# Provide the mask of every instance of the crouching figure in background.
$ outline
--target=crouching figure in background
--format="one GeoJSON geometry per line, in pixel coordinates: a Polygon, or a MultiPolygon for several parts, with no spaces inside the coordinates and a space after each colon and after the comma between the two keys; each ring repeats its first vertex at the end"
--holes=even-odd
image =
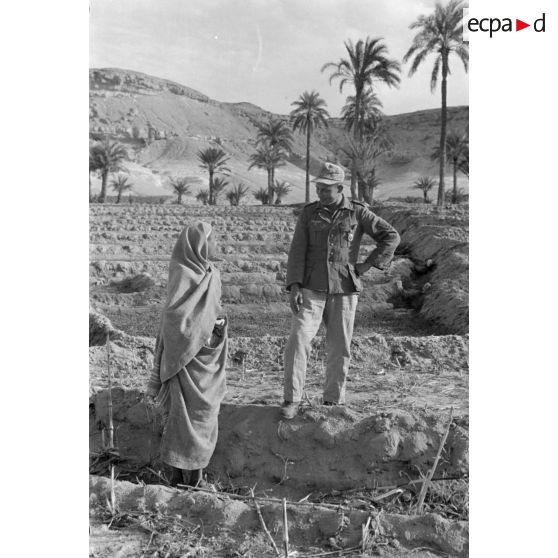
{"type": "Polygon", "coordinates": [[[220,305],[221,283],[219,271],[209,262],[216,254],[215,238],[210,224],[199,222],[184,228],[173,250],[169,267],[167,296],[155,349],[154,366],[147,388],[147,395],[152,396],[163,409],[164,425],[160,452],[162,461],[174,468],[171,484],[181,483],[196,486],[202,482],[204,469],[213,455],[218,435],[218,414],[226,389],[225,371],[227,351],[227,324],[220,305]]]}

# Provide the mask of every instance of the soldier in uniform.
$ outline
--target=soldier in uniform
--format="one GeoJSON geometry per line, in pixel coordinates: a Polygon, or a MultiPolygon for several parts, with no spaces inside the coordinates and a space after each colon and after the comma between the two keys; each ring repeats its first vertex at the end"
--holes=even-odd
{"type": "Polygon", "coordinates": [[[305,206],[297,222],[288,258],[287,280],[292,316],[291,332],[284,353],[284,401],[281,412],[285,419],[292,419],[297,413],[303,393],[310,345],[323,319],[326,327],[326,341],[327,363],[323,400],[324,405],[337,405],[345,403],[345,387],[350,361],[350,347],[359,292],[363,289],[360,277],[373,267],[386,271],[401,239],[392,226],[369,210],[363,203],[346,198],[343,194],[344,173],[341,167],[326,162],[318,177],[313,180],[319,200],[305,206]],[[371,237],[377,245],[363,262],[357,263],[361,239],[364,232],[371,237]]]}

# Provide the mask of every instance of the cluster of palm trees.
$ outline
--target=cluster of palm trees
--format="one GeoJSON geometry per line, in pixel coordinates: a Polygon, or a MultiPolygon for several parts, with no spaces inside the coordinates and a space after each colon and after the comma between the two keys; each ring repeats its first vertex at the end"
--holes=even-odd
{"type": "MultiPolygon", "coordinates": [[[[89,202],[94,200],[91,188],[91,172],[100,175],[101,181],[101,191],[96,201],[103,203],[106,201],[108,180],[110,174],[124,171],[123,162],[128,159],[128,154],[124,146],[115,141],[110,141],[108,138],[92,144],[89,148],[89,202]]],[[[126,177],[119,176],[111,182],[113,187],[118,193],[117,203],[119,203],[123,192],[132,188],[132,184],[127,181],[126,177]]]]}
{"type": "Polygon", "coordinates": [[[350,41],[345,42],[347,57],[335,62],[326,63],[322,68],[322,72],[331,69],[330,83],[338,79],[340,93],[349,84],[354,88],[354,95],[347,97],[342,113],[345,129],[353,136],[348,136],[347,146],[342,149],[343,162],[350,168],[351,182],[351,197],[371,203],[374,190],[379,183],[376,173],[376,163],[379,156],[390,151],[392,144],[382,120],[381,103],[377,96],[375,89],[378,83],[383,83],[390,87],[397,87],[400,82],[399,74],[401,70],[398,62],[388,57],[387,47],[381,38],[373,39],[367,36],[366,40],[350,41]]]}
{"type": "MultiPolygon", "coordinates": [[[[389,58],[387,47],[381,38],[367,38],[363,40],[345,42],[346,58],[324,64],[321,71],[331,70],[330,83],[337,80],[340,93],[347,86],[353,86],[354,94],[347,97],[341,115],[347,135],[345,145],[336,156],[350,169],[351,197],[371,204],[375,189],[381,184],[377,174],[377,158],[392,151],[393,144],[386,127],[381,109],[382,105],[375,89],[379,83],[392,87],[399,87],[401,67],[396,60],[389,58]]],[[[431,78],[431,91],[434,92],[441,73],[441,93],[442,97],[440,142],[435,157],[439,162],[438,205],[443,206],[445,199],[445,161],[453,163],[454,180],[451,203],[457,203],[457,170],[468,174],[468,136],[447,135],[447,77],[450,71],[449,64],[450,55],[456,55],[468,71],[468,44],[462,41],[462,11],[465,6],[461,0],[451,0],[447,5],[436,4],[434,12],[427,16],[421,16],[409,27],[418,31],[411,46],[403,58],[403,62],[412,61],[409,73],[411,77],[430,54],[435,55],[431,78]]],[[[251,157],[251,166],[266,169],[268,173],[268,204],[273,202],[274,169],[285,164],[286,159],[292,151],[292,135],[285,121],[273,117],[258,131],[256,152],[251,157]]],[[[290,115],[292,129],[306,134],[306,177],[305,202],[309,201],[310,194],[309,177],[311,136],[318,127],[327,127],[329,117],[325,102],[316,91],[306,91],[293,104],[295,108],[290,115]]],[[[432,182],[425,194],[426,200],[428,191],[434,187],[432,182]]]]}
{"type": "MultiPolygon", "coordinates": [[[[89,151],[89,200],[101,203],[106,202],[109,177],[112,173],[116,175],[110,183],[117,195],[116,203],[120,203],[122,194],[132,189],[133,185],[125,175],[121,174],[126,172],[124,162],[129,159],[127,149],[118,142],[106,138],[91,145],[89,151]],[[96,197],[92,196],[91,185],[91,173],[99,175],[101,179],[101,193],[96,197]]],[[[217,205],[220,196],[230,185],[226,178],[231,172],[227,164],[230,158],[221,147],[210,146],[198,152],[197,156],[201,168],[207,171],[209,176],[209,189],[199,189],[195,195],[196,199],[205,205],[217,205]]],[[[275,181],[272,168],[270,190],[258,191],[254,193],[254,197],[265,204],[272,203],[279,204],[292,188],[286,181],[275,181]]],[[[172,191],[177,197],[177,203],[181,204],[184,197],[192,194],[191,189],[194,185],[201,183],[201,178],[194,176],[176,176],[169,179],[169,185],[172,191]]],[[[231,206],[237,206],[249,193],[248,187],[242,183],[238,183],[225,193],[231,206]]],[[[277,139],[273,138],[273,149],[282,155],[284,147],[291,144],[282,141],[280,134],[283,129],[280,125],[277,139]]],[[[273,122],[268,129],[274,130],[273,122]]]]}
{"type": "MultiPolygon", "coordinates": [[[[403,58],[404,63],[412,59],[409,75],[413,75],[419,67],[430,54],[434,54],[435,58],[431,76],[431,91],[434,92],[441,73],[441,125],[438,157],[439,161],[439,175],[437,205],[443,207],[445,198],[445,166],[447,158],[447,77],[450,72],[449,59],[452,54],[460,59],[467,72],[469,58],[468,43],[463,42],[463,28],[462,21],[463,9],[467,6],[460,0],[451,0],[445,6],[437,2],[434,12],[427,16],[421,16],[409,27],[418,31],[411,46],[403,58]]],[[[457,196],[456,183],[456,174],[454,169],[454,200],[457,196]]],[[[466,173],[468,176],[468,142],[467,140],[466,173]]],[[[461,170],[465,169],[464,163],[461,170]]]]}
{"type": "MultiPolygon", "coordinates": [[[[461,134],[452,131],[446,135],[445,148],[445,153],[446,161],[452,165],[453,177],[453,186],[452,190],[445,192],[443,197],[451,196],[451,203],[455,204],[459,202],[462,195],[457,186],[457,175],[459,171],[469,177],[469,142],[468,133],[461,134]]],[[[424,176],[420,176],[411,187],[422,191],[425,203],[431,203],[428,194],[436,184],[435,180],[430,177],[424,176]]],[[[439,146],[432,153],[431,158],[440,162],[441,154],[439,146]]]]}
{"type": "Polygon", "coordinates": [[[271,116],[266,122],[259,126],[256,139],[256,151],[250,157],[250,161],[249,170],[256,167],[267,171],[267,196],[260,192],[257,198],[265,204],[272,204],[279,199],[280,201],[283,188],[276,182],[275,175],[275,169],[285,164],[288,157],[292,152],[293,139],[291,130],[288,122],[278,117],[271,116]]]}
{"type": "MultiPolygon", "coordinates": [[[[369,38],[345,42],[346,58],[324,64],[320,71],[332,70],[328,82],[337,81],[341,93],[346,86],[352,86],[354,94],[348,96],[341,113],[346,133],[345,144],[336,155],[342,163],[350,169],[351,198],[372,203],[374,192],[380,183],[377,173],[377,163],[380,156],[389,153],[393,148],[381,111],[382,104],[377,95],[377,84],[383,84],[392,87],[399,87],[401,68],[400,63],[389,57],[387,47],[382,38],[369,38]]],[[[409,76],[413,75],[430,54],[435,54],[430,83],[433,93],[441,76],[441,122],[439,146],[433,156],[439,163],[439,173],[437,203],[441,207],[445,200],[445,175],[446,161],[453,165],[453,180],[452,203],[458,201],[457,172],[461,171],[468,176],[468,137],[447,132],[447,78],[450,72],[450,56],[457,56],[468,71],[468,44],[462,41],[462,11],[465,6],[461,0],[450,0],[445,6],[437,2],[433,14],[421,16],[409,26],[417,32],[410,47],[402,59],[404,63],[411,61],[409,76]]],[[[262,189],[253,195],[264,204],[280,203],[291,187],[287,183],[278,181],[275,176],[276,169],[284,165],[293,152],[293,130],[306,135],[306,173],[305,202],[310,200],[310,155],[311,137],[318,128],[327,127],[329,116],[325,102],[316,91],[305,91],[296,101],[288,119],[272,116],[258,128],[256,140],[256,150],[250,157],[249,169],[258,168],[267,171],[267,189],[262,189]]],[[[209,189],[198,191],[197,200],[214,206],[228,185],[225,177],[231,172],[227,165],[229,158],[220,146],[207,148],[198,152],[199,165],[209,173],[209,189]]],[[[120,144],[106,140],[90,148],[90,172],[99,172],[101,177],[101,192],[98,201],[105,202],[108,174],[122,171],[122,163],[127,157],[125,150],[120,144]]],[[[244,185],[238,185],[226,194],[231,205],[238,204],[248,191],[244,185]]],[[[180,201],[188,191],[188,181],[175,179],[171,184],[180,201]]],[[[423,191],[426,202],[428,193],[436,184],[428,177],[421,177],[421,182],[413,186],[423,191]]],[[[120,194],[129,186],[121,180],[112,185],[120,194]]]]}
{"type": "MultiPolygon", "coordinates": [[[[459,171],[469,177],[469,142],[468,133],[461,134],[452,131],[447,134],[445,140],[445,155],[446,161],[452,165],[453,179],[453,187],[451,191],[451,203],[456,204],[459,200],[459,196],[457,184],[457,175],[459,171]]],[[[432,154],[432,159],[439,161],[444,155],[438,146],[432,154]]],[[[444,192],[444,198],[447,196],[444,192]]]]}
{"type": "MultiPolygon", "coordinates": [[[[255,167],[265,169],[268,175],[268,185],[267,192],[260,190],[257,197],[265,204],[274,203],[274,196],[279,199],[284,190],[284,184],[275,180],[275,169],[284,165],[292,150],[293,130],[306,135],[305,201],[310,202],[310,185],[311,137],[318,128],[327,128],[330,116],[326,108],[326,103],[317,91],[304,92],[292,104],[295,108],[291,111],[289,121],[273,116],[259,128],[256,141],[257,151],[252,154],[249,169],[255,167]]],[[[375,93],[370,89],[359,88],[359,93],[354,96],[349,96],[342,112],[342,118],[348,132],[354,131],[355,139],[347,137],[348,147],[342,148],[341,153],[349,161],[352,171],[351,194],[354,199],[363,199],[371,203],[371,193],[379,182],[375,172],[376,159],[391,148],[391,141],[386,132],[379,108],[381,104],[375,93]],[[358,193],[355,188],[357,179],[359,184],[358,193]]],[[[385,48],[376,41],[366,40],[365,54],[376,58],[372,66],[378,74],[382,73],[375,65],[384,65],[382,54],[385,48]]],[[[341,72],[348,72],[349,61],[342,61],[336,64],[332,79],[341,76],[341,72]]],[[[357,51],[357,56],[362,57],[363,42],[359,41],[356,46],[351,43],[345,44],[349,52],[357,51]]],[[[341,79],[340,88],[350,79],[345,75],[341,79]]],[[[361,60],[356,63],[359,67],[368,65],[361,60]]],[[[365,71],[366,76],[373,72],[370,68],[365,71]]],[[[329,67],[331,63],[325,65],[323,69],[329,67]]]]}
{"type": "MultiPolygon", "coordinates": [[[[198,151],[197,155],[200,167],[208,172],[209,178],[209,189],[199,189],[194,196],[198,201],[205,205],[217,205],[221,194],[226,193],[226,197],[231,206],[238,206],[249,193],[249,188],[242,182],[231,185],[227,179],[232,171],[227,165],[230,158],[222,148],[210,146],[205,149],[198,151]],[[228,186],[232,187],[227,191],[228,186]]],[[[255,198],[265,204],[272,203],[279,204],[284,197],[288,194],[291,188],[287,182],[275,180],[271,187],[273,198],[269,198],[269,190],[261,189],[253,193],[255,198]]],[[[194,176],[172,177],[169,183],[172,190],[177,196],[177,203],[181,204],[184,196],[192,195],[191,187],[201,182],[200,178],[194,176]]]]}

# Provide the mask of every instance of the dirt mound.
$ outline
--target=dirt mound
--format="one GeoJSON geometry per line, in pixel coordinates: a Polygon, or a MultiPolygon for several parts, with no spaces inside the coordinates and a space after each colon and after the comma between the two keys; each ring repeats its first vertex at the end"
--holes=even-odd
{"type": "MultiPolygon", "coordinates": [[[[450,521],[435,514],[420,516],[391,514],[342,508],[334,509],[314,504],[298,505],[288,503],[289,537],[291,546],[304,550],[318,546],[341,549],[357,549],[365,545],[362,541],[363,526],[371,520],[371,530],[374,540],[378,537],[394,548],[402,547],[411,550],[430,549],[459,558],[468,557],[468,522],[450,521]]],[[[180,490],[153,485],[143,486],[124,481],[114,481],[112,488],[116,504],[120,513],[132,514],[154,512],[160,515],[168,514],[178,518],[183,525],[202,526],[206,536],[218,536],[221,541],[228,536],[237,540],[237,546],[248,532],[261,532],[261,525],[254,504],[246,500],[233,499],[223,495],[180,490]]],[[[259,505],[262,516],[270,532],[275,535],[277,547],[281,547],[280,538],[283,524],[281,504],[263,499],[259,505]]],[[[102,477],[90,476],[90,502],[92,507],[105,506],[111,498],[111,481],[102,477]]],[[[265,550],[261,549],[257,555],[262,556],[265,550]]]]}
{"type": "Polygon", "coordinates": [[[429,320],[444,326],[453,333],[464,334],[468,332],[469,313],[468,292],[468,274],[469,270],[468,253],[468,207],[453,207],[440,212],[438,208],[425,205],[406,206],[385,204],[377,212],[393,224],[400,233],[402,241],[399,250],[421,263],[431,260],[436,264],[428,277],[431,287],[425,294],[420,312],[429,320]]]}
{"type": "MultiPolygon", "coordinates": [[[[282,421],[279,408],[259,405],[233,405],[223,404],[219,419],[220,429],[218,443],[208,470],[217,479],[227,479],[241,486],[253,485],[256,481],[261,488],[281,484],[294,490],[370,488],[397,483],[404,475],[416,479],[418,470],[425,472],[432,464],[447,422],[447,416],[421,411],[410,412],[402,411],[380,412],[367,415],[344,407],[305,407],[293,421],[282,421]]],[[[117,443],[121,458],[137,466],[153,466],[158,460],[161,420],[157,408],[150,407],[144,400],[142,393],[135,390],[113,389],[113,408],[117,443]]],[[[446,444],[445,459],[437,468],[439,475],[453,476],[466,474],[468,467],[468,420],[459,417],[451,430],[446,444]]],[[[92,451],[98,451],[101,443],[99,428],[108,426],[108,391],[101,391],[91,399],[96,413],[91,417],[92,451]]]]}
{"type": "Polygon", "coordinates": [[[125,277],[124,279],[117,281],[112,281],[111,285],[117,288],[118,291],[124,293],[131,293],[144,291],[152,288],[156,283],[149,273],[141,273],[131,277],[125,277]]]}
{"type": "MultiPolygon", "coordinates": [[[[456,335],[415,337],[405,336],[385,336],[378,333],[366,336],[355,336],[352,341],[352,375],[360,371],[369,375],[394,371],[438,374],[447,371],[466,375],[468,367],[468,338],[456,335]]],[[[111,334],[111,367],[116,380],[121,386],[138,388],[144,384],[151,369],[155,339],[150,337],[134,337],[115,330],[111,334]]],[[[264,336],[258,337],[235,337],[229,339],[229,366],[231,374],[240,367],[259,376],[263,371],[282,371],[282,358],[287,336],[264,336]]],[[[99,343],[90,347],[90,383],[98,389],[106,386],[106,333],[98,335],[99,343]]],[[[324,336],[316,336],[312,344],[310,368],[323,367],[326,358],[324,336]]]]}
{"type": "Polygon", "coordinates": [[[124,333],[114,328],[110,320],[105,316],[95,311],[90,310],[89,315],[89,345],[90,347],[94,346],[105,345],[109,335],[112,340],[122,339],[125,335],[124,333]]]}

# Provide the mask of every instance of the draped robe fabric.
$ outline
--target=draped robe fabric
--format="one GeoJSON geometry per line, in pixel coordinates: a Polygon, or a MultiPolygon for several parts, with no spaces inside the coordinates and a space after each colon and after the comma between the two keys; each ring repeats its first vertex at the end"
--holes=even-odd
{"type": "Polygon", "coordinates": [[[153,372],[148,385],[148,393],[156,394],[158,402],[163,406],[166,418],[161,445],[161,457],[164,462],[181,469],[203,469],[209,462],[217,441],[219,408],[225,393],[225,370],[228,338],[225,324],[220,336],[212,335],[216,320],[222,313],[220,302],[221,286],[219,271],[211,265],[208,259],[208,247],[207,238],[212,228],[204,223],[197,223],[183,230],[174,248],[169,267],[168,292],[156,346],[153,372]]]}

